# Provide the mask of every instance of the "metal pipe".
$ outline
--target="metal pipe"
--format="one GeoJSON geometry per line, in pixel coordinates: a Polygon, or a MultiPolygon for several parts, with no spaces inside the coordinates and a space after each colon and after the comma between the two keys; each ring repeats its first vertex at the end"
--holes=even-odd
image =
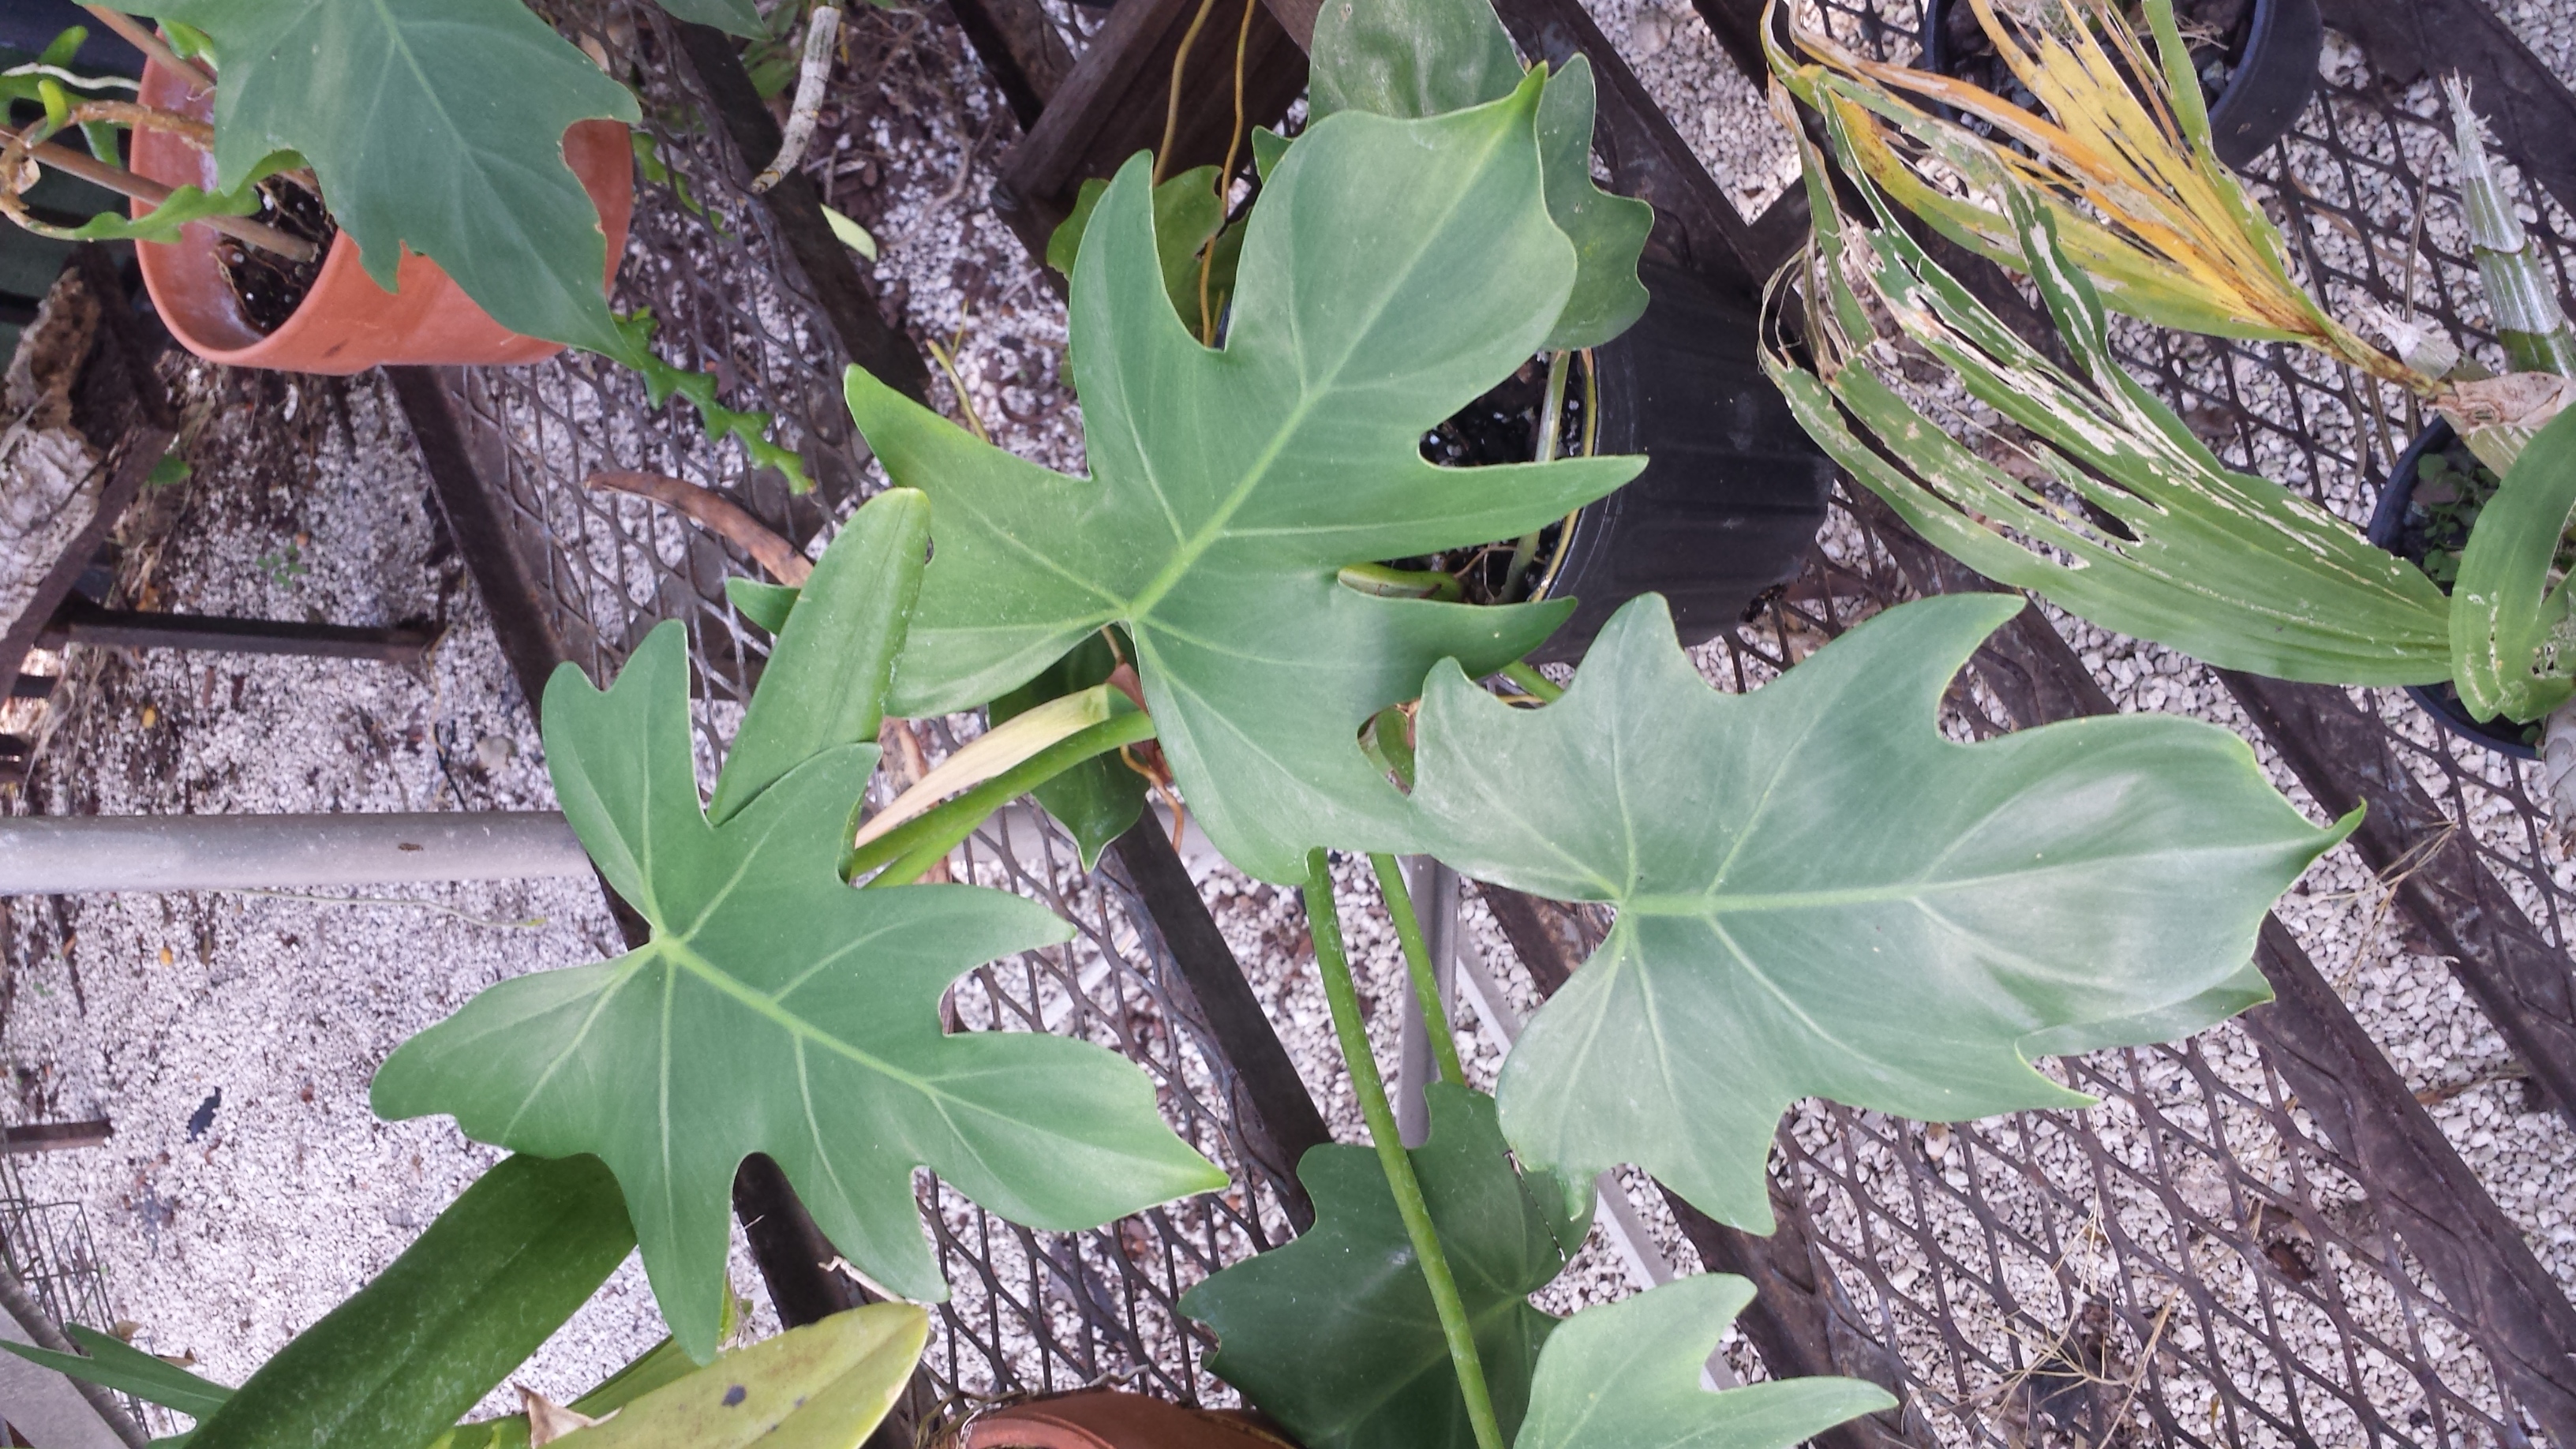
{"type": "Polygon", "coordinates": [[[581,876],[591,870],[585,852],[561,814],[553,812],[86,817],[0,818],[0,895],[328,887],[372,884],[581,876]]]}

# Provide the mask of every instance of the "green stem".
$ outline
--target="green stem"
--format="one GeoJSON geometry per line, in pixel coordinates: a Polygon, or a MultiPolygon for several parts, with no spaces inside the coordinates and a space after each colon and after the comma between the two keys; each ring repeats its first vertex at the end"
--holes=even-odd
{"type": "Polygon", "coordinates": [[[1374,852],[1368,857],[1395,925],[1413,989],[1443,1081],[1464,1086],[1462,1066],[1421,925],[1394,855],[1374,852]]]}
{"type": "Polygon", "coordinates": [[[910,883],[926,872],[1003,805],[1091,758],[1155,737],[1152,716],[1140,711],[1124,713],[1065,738],[1002,774],[853,851],[844,861],[843,879],[854,879],[881,865],[885,867],[868,884],[870,888],[910,883]]]}
{"type": "Polygon", "coordinates": [[[1315,952],[1338,1039],[1368,1129],[1441,1323],[1479,1449],[1505,1449],[1466,1309],[1436,1233],[1409,1155],[1400,1143],[1396,1121],[1374,1061],[1340,933],[1326,851],[1310,851],[1304,895],[1315,952]]]}
{"type": "MultiPolygon", "coordinates": [[[[1534,462],[1547,463],[1556,459],[1558,437],[1561,431],[1570,353],[1561,349],[1549,358],[1542,412],[1534,445],[1534,462]]],[[[1514,598],[1516,590],[1534,558],[1543,531],[1535,529],[1517,541],[1511,555],[1501,596],[1507,600],[1514,598]]]]}
{"type": "Polygon", "coordinates": [[[1564,689],[1548,679],[1533,666],[1524,661],[1516,661],[1500,669],[1500,674],[1545,704],[1552,704],[1563,696],[1564,689]]]}

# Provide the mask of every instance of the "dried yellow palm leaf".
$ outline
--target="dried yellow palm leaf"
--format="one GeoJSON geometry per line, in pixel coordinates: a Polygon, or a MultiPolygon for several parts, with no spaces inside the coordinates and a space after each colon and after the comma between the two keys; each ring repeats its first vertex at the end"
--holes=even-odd
{"type": "Polygon", "coordinates": [[[2025,268],[2024,250],[2002,198],[2021,193],[2048,213],[2064,257],[2090,277],[2107,306],[2153,323],[2214,335],[2299,341],[2377,377],[2429,396],[2436,381],[2380,350],[2340,323],[2291,278],[2282,236],[2212,149],[2205,107],[2169,0],[2147,0],[2145,9],[2156,44],[2153,59],[2112,0],[2001,0],[1968,0],[2004,63],[2047,113],[2041,115],[1965,81],[1866,57],[1792,14],[1789,50],[1764,26],[1771,69],[1786,88],[1822,116],[1838,160],[1951,239],[2001,265],[2025,268]],[[1943,108],[1987,127],[1988,135],[1942,114],[1943,108]]]}

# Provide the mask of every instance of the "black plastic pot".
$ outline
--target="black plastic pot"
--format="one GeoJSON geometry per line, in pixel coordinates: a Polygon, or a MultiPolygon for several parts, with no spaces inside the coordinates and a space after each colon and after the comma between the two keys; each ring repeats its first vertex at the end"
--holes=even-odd
{"type": "MultiPolygon", "coordinates": [[[[2449,422],[2437,420],[2417,437],[2396,462],[2376,505],[2367,530],[2368,541],[2418,564],[2426,551],[2419,528],[2410,528],[2413,497],[2421,459],[2447,451],[2458,439],[2449,422]]],[[[2406,693],[2447,731],[2516,759],[2538,759],[2537,746],[2525,737],[2538,726],[2518,724],[2502,717],[2480,722],[2464,707],[2451,683],[2407,687],[2406,693]]]]}
{"type": "MultiPolygon", "coordinates": [[[[2230,167],[2243,169],[2285,135],[2307,103],[2317,81],[2324,32],[2317,0],[2253,0],[2251,10],[2230,37],[2227,54],[2230,77],[2208,108],[2215,155],[2230,167]]],[[[1946,18],[1969,0],[1926,0],[1920,36],[1923,50],[1922,68],[1950,76],[1957,61],[1950,45],[1946,18]]]]}
{"type": "Polygon", "coordinates": [[[1599,412],[1596,453],[1645,455],[1649,461],[1637,479],[1579,513],[1544,597],[1577,598],[1577,612],[1533,657],[1551,663],[1577,660],[1618,607],[1645,591],[1664,594],[1684,645],[1697,645],[1738,621],[1757,595],[1794,577],[1824,516],[1833,471],[1759,367],[1757,318],[1685,272],[1640,266],[1653,302],[1635,327],[1594,352],[1599,412]]]}

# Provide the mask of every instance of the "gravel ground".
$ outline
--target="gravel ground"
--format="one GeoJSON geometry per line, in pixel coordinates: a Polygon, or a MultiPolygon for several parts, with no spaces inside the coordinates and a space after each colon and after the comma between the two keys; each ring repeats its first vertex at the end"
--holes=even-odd
{"type": "MultiPolygon", "coordinates": [[[[195,1352],[214,1376],[234,1379],[364,1280],[490,1158],[441,1121],[383,1125],[365,1110],[365,1078],[390,1047],[494,979],[611,950],[615,937],[592,887],[566,884],[405,891],[422,905],[332,905],[231,895],[15,903],[5,1023],[23,1119],[112,1115],[120,1128],[111,1148],[30,1161],[31,1190],[83,1206],[107,1267],[114,1307],[157,1352],[195,1352]],[[217,1087],[224,1096],[206,1130],[191,1136],[190,1119],[217,1087]]],[[[357,664],[83,655],[40,771],[36,807],[59,811],[524,808],[548,804],[537,739],[471,596],[440,549],[404,439],[370,391],[195,374],[197,474],[145,516],[127,578],[168,608],[316,615],[354,624],[427,616],[447,623],[447,641],[421,675],[357,664]]],[[[1017,130],[949,27],[931,14],[859,9],[851,21],[861,65],[838,80],[816,150],[827,198],[878,238],[874,280],[920,338],[953,350],[966,398],[1004,447],[1062,468],[1080,465],[1079,416],[1061,379],[1063,312],[1057,296],[983,199],[1017,130]]],[[[2576,1285],[2576,1230],[2557,1184],[2576,1166],[2576,1132],[2528,1107],[2496,1038],[2438,960],[2409,947],[2372,876],[2347,850],[2323,862],[2281,908],[2563,1283],[2576,1285]]],[[[1648,0],[1593,0],[1595,16],[1740,206],[1755,211],[1791,180],[1795,164],[1758,101],[1687,7],[1648,0]]],[[[1213,909],[1340,1136],[1361,1135],[1294,896],[1218,866],[1204,874],[1213,909]]],[[[2246,726],[2207,672],[2188,660],[2058,620],[2122,705],[2246,726]]],[[[638,1349],[658,1331],[632,1262],[522,1377],[559,1397],[638,1349]]],[[[1394,1071],[1402,963],[1363,864],[1340,863],[1335,882],[1383,1070],[1394,1071]]],[[[1598,1228],[1576,1267],[1542,1299],[1555,1312],[1634,1291],[1636,1273],[1598,1228]]],[[[2497,9],[2564,75],[2576,62],[2576,18],[2551,0],[2497,0],[2497,9]]],[[[1536,1005],[1490,918],[1471,901],[1463,923],[1521,1012],[1536,1005]]],[[[1699,1266],[1657,1202],[1636,1193],[1650,1239],[1680,1272],[1699,1266]]],[[[1500,1054],[1469,1008],[1460,1014],[1474,1078],[1487,1085],[1500,1054]]]]}

